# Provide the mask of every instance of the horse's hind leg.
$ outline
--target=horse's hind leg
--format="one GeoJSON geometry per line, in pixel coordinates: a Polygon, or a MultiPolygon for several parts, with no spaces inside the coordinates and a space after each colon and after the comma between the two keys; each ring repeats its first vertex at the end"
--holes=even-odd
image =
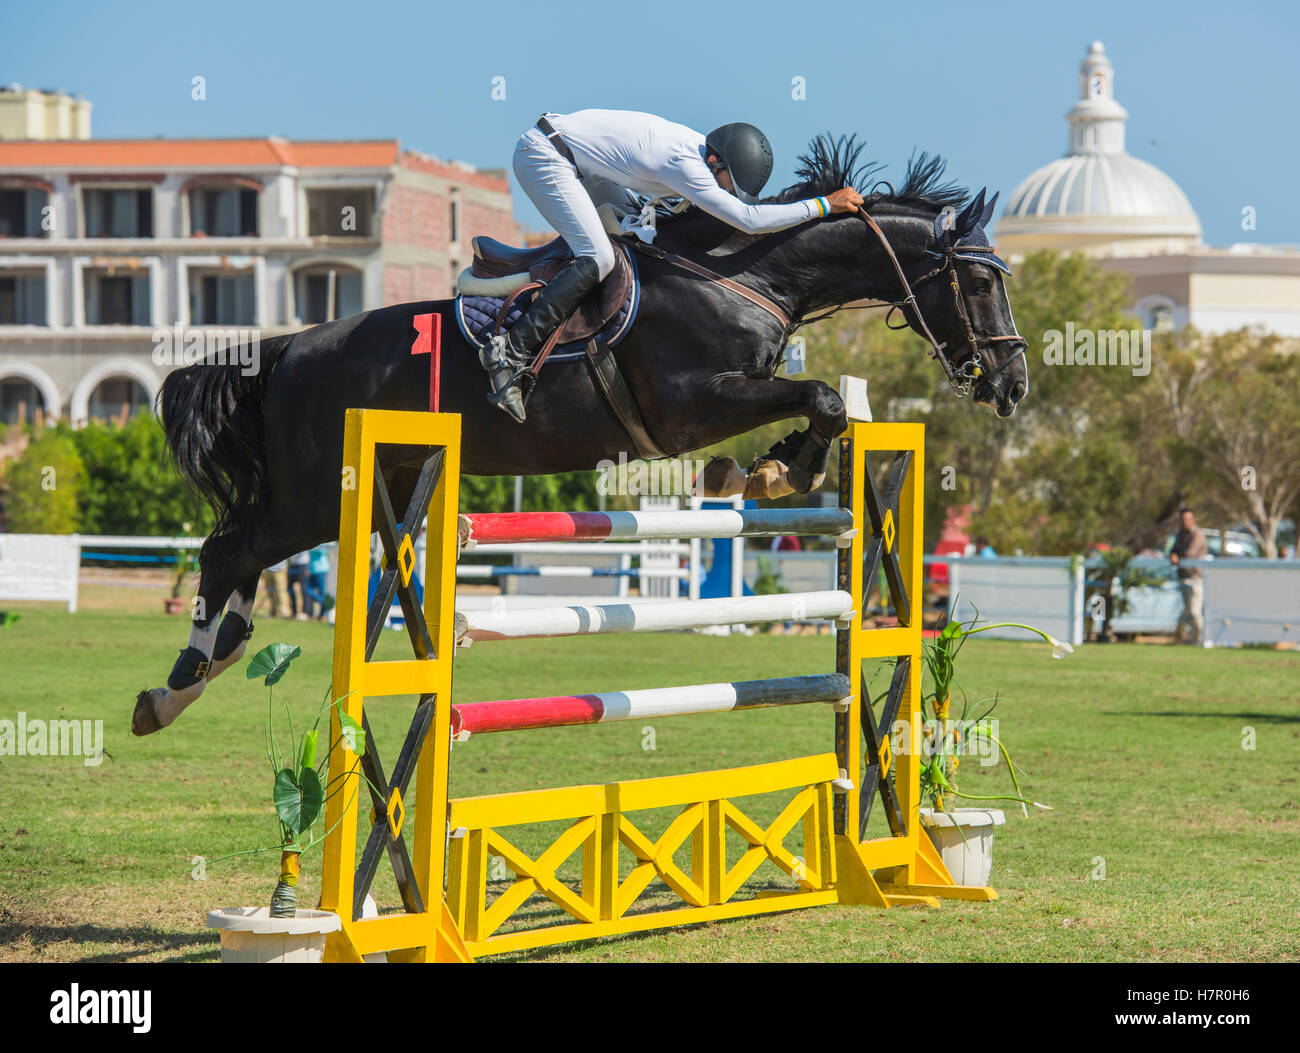
{"type": "Polygon", "coordinates": [[[238,586],[229,603],[215,640],[207,680],[213,679],[243,656],[254,629],[252,615],[259,575],[238,586]]]}
{"type": "MultiPolygon", "coordinates": [[[[151,734],[171,724],[181,712],[201,695],[212,667],[211,660],[221,635],[217,619],[238,582],[256,582],[259,570],[250,554],[241,552],[231,558],[229,539],[209,538],[200,554],[201,575],[198,597],[188,645],[180,653],[164,687],[145,690],[138,694],[132,721],[132,732],[139,736],[151,734]]],[[[230,664],[235,649],[243,644],[239,640],[222,667],[230,664]]],[[[241,593],[251,608],[252,587],[247,594],[241,593]]]]}

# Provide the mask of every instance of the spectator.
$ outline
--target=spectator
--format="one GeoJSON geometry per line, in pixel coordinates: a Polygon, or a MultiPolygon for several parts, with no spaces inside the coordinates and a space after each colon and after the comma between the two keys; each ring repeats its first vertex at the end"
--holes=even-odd
{"type": "Polygon", "coordinates": [[[310,553],[301,551],[288,559],[288,591],[292,616],[300,620],[306,620],[308,616],[308,603],[306,593],[307,583],[310,571],[310,553]]]}
{"type": "Polygon", "coordinates": [[[261,581],[268,599],[270,618],[287,618],[291,616],[288,595],[287,561],[282,561],[267,568],[261,576],[261,581]]]}
{"type": "Polygon", "coordinates": [[[1192,621],[1195,631],[1193,643],[1200,644],[1203,633],[1203,582],[1200,568],[1184,566],[1184,560],[1204,559],[1208,552],[1205,535],[1196,523],[1194,511],[1186,507],[1180,510],[1181,526],[1176,536],[1169,557],[1171,563],[1176,569],[1184,607],[1184,615],[1192,621]]]}
{"type": "Polygon", "coordinates": [[[312,616],[319,620],[325,616],[326,583],[330,567],[329,549],[322,544],[310,550],[309,571],[305,593],[312,604],[312,616]]]}
{"type": "Polygon", "coordinates": [[[771,552],[800,552],[802,547],[798,537],[786,535],[773,538],[770,548],[771,552]]]}
{"type": "Polygon", "coordinates": [[[994,559],[997,555],[988,538],[984,536],[977,536],[974,541],[975,555],[981,558],[994,559]]]}

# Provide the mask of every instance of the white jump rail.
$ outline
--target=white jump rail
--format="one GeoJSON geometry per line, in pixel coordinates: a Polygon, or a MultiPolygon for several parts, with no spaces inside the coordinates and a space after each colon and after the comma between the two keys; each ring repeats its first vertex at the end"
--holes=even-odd
{"type": "Polygon", "coordinates": [[[713,626],[824,618],[846,623],[854,611],[853,598],[847,591],[830,590],[819,592],[699,600],[642,602],[505,610],[457,611],[456,638],[460,645],[481,640],[539,638],[697,629],[713,626]]]}

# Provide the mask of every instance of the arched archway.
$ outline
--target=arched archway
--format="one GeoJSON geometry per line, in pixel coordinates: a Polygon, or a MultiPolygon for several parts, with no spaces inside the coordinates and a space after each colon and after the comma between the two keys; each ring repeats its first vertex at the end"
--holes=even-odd
{"type": "Polygon", "coordinates": [[[101,363],[80,378],[70,400],[70,416],[73,423],[79,425],[91,419],[116,419],[121,415],[123,405],[127,406],[129,416],[152,407],[162,381],[153,371],[133,360],[120,358],[101,363]]]}
{"type": "Polygon", "coordinates": [[[42,412],[46,420],[58,419],[61,411],[61,397],[52,378],[38,367],[26,363],[16,362],[0,364],[0,426],[17,423],[21,415],[23,423],[34,424],[36,411],[42,412]]]}
{"type": "Polygon", "coordinates": [[[1143,328],[1154,331],[1169,331],[1175,329],[1177,324],[1176,317],[1177,305],[1171,297],[1161,294],[1153,294],[1142,298],[1136,305],[1136,310],[1143,328]]]}

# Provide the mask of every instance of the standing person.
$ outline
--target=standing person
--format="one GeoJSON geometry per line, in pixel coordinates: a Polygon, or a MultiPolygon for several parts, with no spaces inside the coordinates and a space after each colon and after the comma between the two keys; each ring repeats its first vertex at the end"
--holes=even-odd
{"type": "Polygon", "coordinates": [[[292,617],[302,620],[308,619],[308,602],[306,593],[307,583],[310,571],[310,552],[299,552],[290,557],[288,561],[288,588],[292,617]]]}
{"type": "Polygon", "coordinates": [[[274,618],[288,618],[290,614],[288,587],[287,561],[281,561],[265,569],[261,577],[261,582],[269,603],[269,615],[274,618]]]}
{"type": "Polygon", "coordinates": [[[984,536],[977,536],[974,541],[975,555],[980,558],[992,559],[996,558],[996,552],[992,546],[988,538],[984,536]]]}
{"type": "Polygon", "coordinates": [[[307,595],[313,604],[312,615],[318,620],[323,618],[326,610],[325,605],[326,587],[330,564],[329,548],[323,544],[310,550],[309,572],[306,589],[307,595]]]}
{"type": "Polygon", "coordinates": [[[1191,620],[1195,629],[1194,643],[1201,643],[1203,635],[1203,581],[1200,567],[1184,567],[1183,560],[1203,559],[1209,551],[1203,531],[1197,526],[1194,511],[1186,507],[1180,510],[1181,525],[1168,558],[1176,569],[1184,607],[1184,616],[1191,620]]]}
{"type": "Polygon", "coordinates": [[[574,257],[535,297],[507,334],[497,334],[483,347],[480,357],[493,389],[487,400],[521,423],[526,419],[519,376],[549,336],[614,268],[615,256],[597,210],[600,204],[611,204],[630,214],[623,222],[623,233],[653,241],[656,203],[667,198],[681,199],[744,232],[754,234],[774,232],[835,213],[854,211],[864,200],[855,188],[845,187],[825,197],[788,203],[758,204],[758,196],[773,169],[773,152],[767,137],[751,123],[726,123],[707,135],[652,114],[630,111],[587,109],[564,115],[546,113],[518,139],[512,167],[520,186],[554,230],[563,237],[574,257]]]}

